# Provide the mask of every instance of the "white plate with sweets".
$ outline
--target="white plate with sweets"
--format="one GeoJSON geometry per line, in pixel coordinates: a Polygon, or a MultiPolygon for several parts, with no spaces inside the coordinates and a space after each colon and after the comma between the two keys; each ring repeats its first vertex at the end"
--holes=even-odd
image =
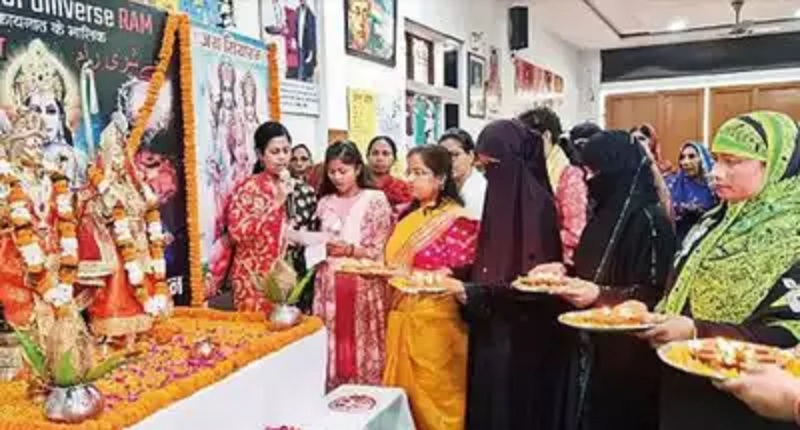
{"type": "Polygon", "coordinates": [[[534,273],[522,276],[512,283],[512,287],[520,291],[528,293],[545,294],[558,294],[562,293],[570,288],[569,282],[568,278],[560,274],[545,272],[540,273],[534,273]]]}
{"type": "Polygon", "coordinates": [[[389,279],[389,284],[393,287],[405,293],[412,294],[432,293],[435,294],[446,293],[451,290],[445,285],[449,282],[455,282],[447,274],[437,271],[422,271],[416,270],[409,273],[395,276],[389,279]]]}
{"type": "Polygon", "coordinates": [[[666,316],[649,312],[645,304],[635,300],[630,300],[613,307],[604,307],[585,310],[568,312],[560,315],[558,319],[560,323],[577,329],[594,332],[632,332],[648,330],[665,321],[666,316]]]}
{"type": "Polygon", "coordinates": [[[708,338],[672,342],[661,346],[657,351],[660,359],[670,366],[690,374],[717,380],[722,380],[739,377],[743,372],[762,366],[771,365],[780,367],[796,377],[800,377],[800,360],[794,351],[784,350],[776,347],[722,338],[708,338]]]}
{"type": "Polygon", "coordinates": [[[361,276],[368,276],[388,278],[395,276],[399,273],[399,270],[395,268],[389,267],[378,261],[367,259],[344,258],[339,261],[336,268],[336,272],[361,276]]]}

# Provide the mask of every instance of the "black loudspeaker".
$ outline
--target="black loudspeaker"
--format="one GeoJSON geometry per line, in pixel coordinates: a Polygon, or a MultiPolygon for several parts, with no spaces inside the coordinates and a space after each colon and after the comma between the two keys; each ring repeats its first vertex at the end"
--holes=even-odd
{"type": "Polygon", "coordinates": [[[522,6],[515,6],[510,8],[509,9],[509,46],[511,51],[514,51],[527,48],[528,46],[528,7],[522,6]]]}

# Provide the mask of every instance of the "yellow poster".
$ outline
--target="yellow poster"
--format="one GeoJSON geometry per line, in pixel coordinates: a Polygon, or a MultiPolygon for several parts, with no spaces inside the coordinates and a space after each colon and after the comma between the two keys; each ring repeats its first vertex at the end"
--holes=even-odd
{"type": "Polygon", "coordinates": [[[376,97],[374,92],[368,90],[354,89],[350,88],[348,91],[348,107],[349,139],[357,145],[366,159],[367,146],[369,142],[377,133],[376,97]]]}

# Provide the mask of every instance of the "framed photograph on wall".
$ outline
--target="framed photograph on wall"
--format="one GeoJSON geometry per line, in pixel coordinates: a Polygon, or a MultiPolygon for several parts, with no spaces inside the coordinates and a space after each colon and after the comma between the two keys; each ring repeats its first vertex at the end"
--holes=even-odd
{"type": "Polygon", "coordinates": [[[391,67],[395,67],[396,61],[397,0],[344,0],[345,20],[345,45],[347,54],[359,57],[391,67]]]}
{"type": "Polygon", "coordinates": [[[467,112],[468,116],[475,118],[486,118],[486,60],[482,57],[468,52],[468,65],[467,69],[468,81],[468,108],[467,112]]]}
{"type": "Polygon", "coordinates": [[[411,33],[406,33],[405,37],[407,57],[407,79],[423,83],[430,85],[434,84],[434,56],[433,42],[417,36],[411,33]]]}

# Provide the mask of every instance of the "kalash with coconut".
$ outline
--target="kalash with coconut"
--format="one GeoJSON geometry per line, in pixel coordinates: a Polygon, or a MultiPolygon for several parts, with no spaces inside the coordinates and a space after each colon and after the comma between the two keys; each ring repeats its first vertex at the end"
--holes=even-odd
{"type": "Polygon", "coordinates": [[[0,139],[0,261],[0,298],[7,330],[0,340],[4,376],[19,375],[14,368],[20,364],[19,355],[24,356],[28,365],[29,392],[33,400],[44,401],[47,418],[55,421],[78,422],[102,412],[102,395],[91,383],[125,362],[134,354],[132,349],[137,334],[149,330],[156,319],[169,317],[173,306],[166,282],[165,235],[161,226],[157,195],[139,179],[124,145],[127,126],[121,115],[116,115],[102,134],[100,156],[88,171],[89,183],[75,194],[65,173],[42,158],[44,124],[39,116],[29,111],[19,111],[10,133],[0,139]],[[105,347],[117,339],[123,340],[127,350],[121,354],[109,355],[105,347]],[[88,310],[90,331],[80,312],[88,310]]]}

